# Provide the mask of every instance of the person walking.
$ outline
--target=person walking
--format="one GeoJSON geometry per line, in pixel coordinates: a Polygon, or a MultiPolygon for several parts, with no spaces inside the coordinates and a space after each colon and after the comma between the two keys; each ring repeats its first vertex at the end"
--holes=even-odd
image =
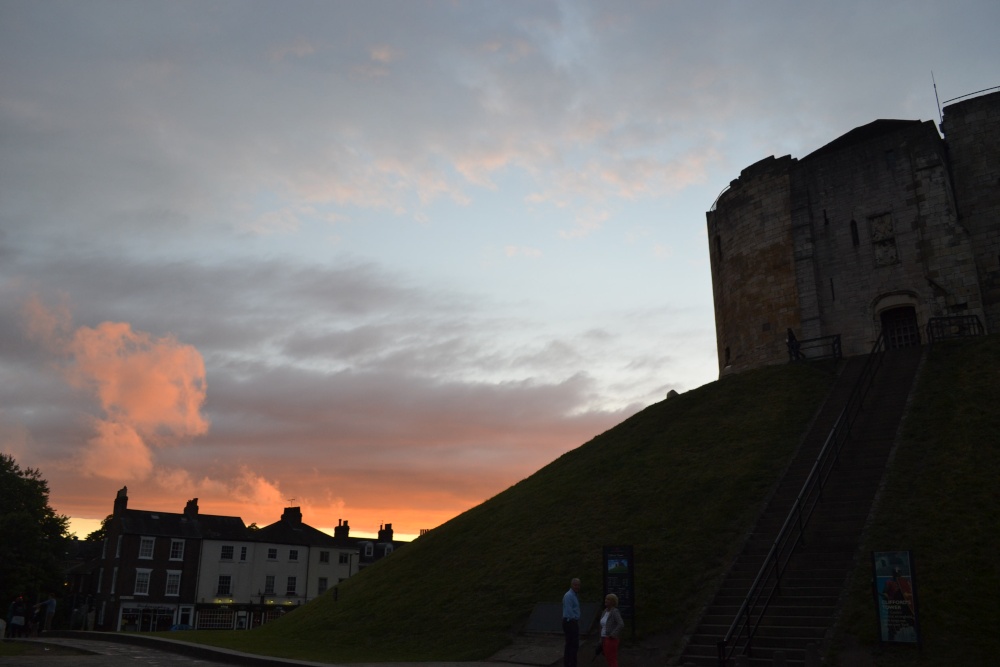
{"type": "Polygon", "coordinates": [[[618,609],[618,597],[614,594],[608,594],[605,598],[605,611],[601,618],[602,651],[609,667],[618,667],[618,651],[621,633],[624,627],[624,621],[618,609]]]}
{"type": "Polygon", "coordinates": [[[11,604],[8,611],[9,622],[8,625],[8,631],[11,637],[18,638],[27,636],[27,614],[28,608],[22,596],[18,596],[11,604]]]}
{"type": "Polygon", "coordinates": [[[48,633],[52,631],[52,623],[56,608],[57,602],[54,594],[50,593],[47,600],[41,602],[36,605],[36,609],[43,613],[42,619],[38,629],[39,633],[43,632],[48,633]]]}
{"type": "Polygon", "coordinates": [[[581,614],[581,608],[578,594],[581,586],[579,578],[572,578],[570,588],[564,595],[562,601],[562,624],[565,640],[563,666],[568,667],[577,667],[578,653],[580,632],[579,625],[581,614]]]}

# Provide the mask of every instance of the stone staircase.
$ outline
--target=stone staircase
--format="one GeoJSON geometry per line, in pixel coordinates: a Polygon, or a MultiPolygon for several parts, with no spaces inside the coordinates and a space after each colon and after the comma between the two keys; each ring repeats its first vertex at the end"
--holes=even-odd
{"type": "MultiPolygon", "coordinates": [[[[770,667],[779,651],[788,667],[806,665],[806,653],[810,643],[820,650],[834,622],[845,581],[855,565],[862,532],[886,468],[888,458],[921,360],[921,347],[887,351],[879,371],[853,427],[805,533],[804,539],[789,561],[780,588],[757,629],[747,664],[770,667]]],[[[718,666],[718,643],[725,636],[800,491],[830,431],[853,391],[868,357],[846,359],[844,367],[785,474],[776,487],[756,525],[691,637],[677,665],[718,666]]]]}

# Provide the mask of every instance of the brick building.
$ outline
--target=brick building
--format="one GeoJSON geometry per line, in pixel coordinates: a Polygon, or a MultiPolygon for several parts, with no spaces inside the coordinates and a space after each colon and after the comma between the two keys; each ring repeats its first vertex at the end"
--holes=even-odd
{"type": "Polygon", "coordinates": [[[94,627],[99,630],[152,631],[168,630],[174,624],[195,625],[194,606],[204,540],[239,539],[246,535],[247,528],[239,517],[199,514],[197,499],[188,501],[182,513],[128,509],[127,488],[122,488],[116,495],[113,513],[106,524],[106,534],[93,588],[96,617],[94,627]]]}
{"type": "Polygon", "coordinates": [[[99,557],[75,567],[68,575],[73,608],[71,628],[135,632],[162,631],[177,626],[211,629],[251,628],[274,619],[323,594],[363,568],[388,555],[405,543],[393,539],[391,523],[379,528],[378,541],[350,536],[347,521],[341,521],[332,536],[304,523],[300,507],[286,507],[279,521],[259,529],[248,528],[240,517],[200,514],[197,499],[189,500],[182,513],[129,509],[126,486],[117,492],[112,515],[107,520],[99,557]]]}
{"type": "Polygon", "coordinates": [[[1000,331],[1000,92],[946,105],[940,131],[932,121],[877,120],[848,133],[803,158],[767,158],[744,169],[707,213],[720,375],[787,361],[786,330],[791,328],[800,340],[839,335],[844,355],[866,354],[881,333],[890,345],[920,344],[932,318],[975,317],[987,331],[1000,331]]]}

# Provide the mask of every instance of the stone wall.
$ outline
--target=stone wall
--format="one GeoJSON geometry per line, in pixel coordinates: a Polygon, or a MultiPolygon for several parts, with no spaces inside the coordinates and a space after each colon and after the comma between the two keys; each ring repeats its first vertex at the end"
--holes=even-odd
{"type": "Polygon", "coordinates": [[[992,332],[1000,332],[1000,92],[955,103],[945,108],[942,126],[949,149],[951,171],[955,184],[955,193],[960,219],[972,236],[976,263],[988,329],[992,332]]]}
{"type": "Polygon", "coordinates": [[[794,161],[787,157],[778,159],[772,157],[748,167],[720,198],[715,211],[707,213],[720,369],[736,371],[780,362],[788,358],[784,341],[786,327],[798,328],[798,297],[795,287],[790,202],[790,176],[794,161]]]}
{"type": "Polygon", "coordinates": [[[903,308],[922,338],[929,318],[951,315],[977,315],[992,332],[1000,329],[1000,92],[948,106],[945,115],[946,144],[932,122],[881,120],[857,128],[800,160],[767,158],[745,169],[707,215],[720,372],[733,372],[786,361],[785,330],[791,327],[801,340],[840,334],[844,355],[867,354],[882,329],[883,312],[903,308]]]}
{"type": "Polygon", "coordinates": [[[932,122],[891,125],[889,131],[833,150],[818,152],[800,161],[795,180],[796,224],[811,229],[813,250],[808,261],[816,276],[816,310],[808,314],[817,322],[820,335],[841,334],[844,355],[867,354],[881,330],[880,314],[888,308],[911,306],[921,327],[932,317],[954,314],[982,314],[970,236],[958,223],[947,172],[944,146],[932,122]]]}

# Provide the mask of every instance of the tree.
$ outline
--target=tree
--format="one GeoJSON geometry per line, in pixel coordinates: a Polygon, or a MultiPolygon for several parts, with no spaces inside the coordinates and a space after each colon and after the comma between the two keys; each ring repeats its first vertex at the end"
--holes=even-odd
{"type": "Polygon", "coordinates": [[[30,468],[22,469],[11,455],[0,453],[0,555],[0,598],[5,612],[7,603],[18,595],[24,595],[28,602],[43,599],[47,593],[61,591],[64,580],[61,560],[65,554],[68,540],[68,518],[57,514],[49,505],[49,489],[39,470],[30,468]]]}
{"type": "Polygon", "coordinates": [[[85,539],[86,542],[93,542],[100,543],[105,539],[109,522],[113,519],[113,515],[108,515],[102,520],[100,528],[88,534],[85,539]]]}

